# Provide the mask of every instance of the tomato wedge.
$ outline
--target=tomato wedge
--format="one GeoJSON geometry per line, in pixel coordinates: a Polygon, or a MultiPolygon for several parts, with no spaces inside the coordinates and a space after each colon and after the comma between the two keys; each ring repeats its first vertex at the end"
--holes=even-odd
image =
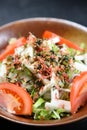
{"type": "Polygon", "coordinates": [[[79,76],[76,77],[73,81],[71,88],[70,98],[71,106],[71,110],[72,114],[76,113],[80,107],[84,106],[87,102],[87,71],[83,72],[81,72],[79,76]]]}
{"type": "Polygon", "coordinates": [[[56,43],[57,41],[59,45],[60,44],[65,44],[69,47],[80,51],[83,51],[83,49],[79,47],[79,46],[74,43],[73,43],[70,41],[54,33],[50,31],[46,30],[45,32],[44,30],[42,37],[46,39],[51,39],[49,38],[53,39],[56,38],[56,43]],[[58,41],[57,40],[58,38],[58,41]]]}
{"type": "Polygon", "coordinates": [[[26,38],[25,37],[21,37],[14,42],[14,43],[7,45],[6,49],[0,54],[0,61],[1,61],[9,55],[13,54],[15,49],[16,48],[25,44],[26,44],[26,38]]]}
{"type": "Polygon", "coordinates": [[[4,82],[6,83],[0,83],[0,107],[4,108],[5,110],[13,114],[18,115],[31,115],[32,113],[32,99],[28,92],[21,87],[17,85],[10,83],[4,82]]]}

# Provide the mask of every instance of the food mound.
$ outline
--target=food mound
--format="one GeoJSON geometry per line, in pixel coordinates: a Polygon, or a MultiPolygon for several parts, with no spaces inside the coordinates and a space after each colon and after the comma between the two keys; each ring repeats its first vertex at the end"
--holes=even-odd
{"type": "Polygon", "coordinates": [[[49,31],[45,31],[42,35],[42,38],[39,38],[30,32],[28,36],[26,37],[22,36],[19,38],[13,38],[9,39],[8,44],[8,45],[4,51],[0,54],[0,106],[7,111],[13,114],[17,115],[21,115],[38,120],[43,120],[60,119],[64,117],[69,116],[76,113],[81,106],[85,105],[87,99],[86,95],[87,91],[86,82],[87,84],[87,54],[86,54],[82,43],[80,47],[74,43],[54,33],[49,31]]]}

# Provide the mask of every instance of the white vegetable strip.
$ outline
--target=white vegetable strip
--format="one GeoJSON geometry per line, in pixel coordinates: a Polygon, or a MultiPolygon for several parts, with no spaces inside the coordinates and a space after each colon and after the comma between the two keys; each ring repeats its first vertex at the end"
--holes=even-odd
{"type": "Polygon", "coordinates": [[[21,63],[24,64],[36,77],[41,79],[42,80],[44,84],[48,84],[50,81],[46,79],[42,78],[44,79],[41,78],[41,74],[37,73],[36,75],[35,70],[35,66],[34,65],[36,64],[27,64],[27,61],[25,60],[21,63]]]}
{"type": "Polygon", "coordinates": [[[4,79],[6,72],[7,72],[5,63],[3,61],[0,65],[0,77],[3,77],[4,79]]]}
{"type": "Polygon", "coordinates": [[[57,89],[51,88],[51,102],[46,102],[45,105],[46,109],[54,110],[55,109],[61,108],[65,110],[66,112],[70,112],[71,110],[71,106],[70,101],[67,101],[59,99],[59,90],[57,89]]]}
{"type": "Polygon", "coordinates": [[[60,100],[61,99],[50,102],[46,102],[45,104],[45,108],[48,109],[52,110],[55,109],[61,108],[65,110],[67,112],[71,112],[71,106],[70,101],[60,100]]]}
{"type": "Polygon", "coordinates": [[[55,73],[53,71],[51,79],[48,84],[43,87],[40,91],[39,94],[42,95],[48,91],[49,89],[50,91],[52,87],[56,84],[55,79],[55,73]]]}
{"type": "Polygon", "coordinates": [[[84,63],[75,62],[74,65],[75,68],[80,71],[87,71],[87,65],[83,64],[84,63]]]}
{"type": "Polygon", "coordinates": [[[87,66],[87,52],[86,54],[80,55],[75,56],[75,59],[78,60],[83,60],[87,66]]]}
{"type": "Polygon", "coordinates": [[[21,56],[20,60],[22,61],[25,57],[30,56],[32,59],[34,57],[33,52],[34,54],[33,50],[34,51],[32,46],[31,45],[29,46],[25,49],[24,46],[22,46],[18,48],[15,49],[15,55],[20,55],[21,56]]]}
{"type": "Polygon", "coordinates": [[[56,37],[48,40],[44,40],[43,43],[44,46],[48,46],[51,51],[52,49],[52,42],[54,44],[59,42],[60,41],[59,37],[56,37]]]}
{"type": "Polygon", "coordinates": [[[51,39],[50,37],[50,40],[47,40],[51,42],[51,44],[54,43],[58,43],[60,40],[60,38],[58,36],[51,39]]]}
{"type": "Polygon", "coordinates": [[[59,93],[58,89],[51,88],[51,102],[55,102],[54,101],[59,99],[59,93]]]}
{"type": "Polygon", "coordinates": [[[72,90],[64,88],[61,88],[58,90],[66,92],[70,92],[72,90]]]}

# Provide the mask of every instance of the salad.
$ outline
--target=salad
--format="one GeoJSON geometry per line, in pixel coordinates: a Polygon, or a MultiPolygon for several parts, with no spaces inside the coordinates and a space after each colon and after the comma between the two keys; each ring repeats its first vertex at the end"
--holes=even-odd
{"type": "Polygon", "coordinates": [[[30,31],[28,37],[22,36],[18,38],[13,38],[9,39],[8,44],[8,45],[4,51],[0,54],[0,107],[1,107],[8,112],[14,114],[14,115],[23,116],[34,119],[35,120],[42,120],[61,119],[64,117],[69,116],[78,112],[81,107],[85,105],[87,100],[87,52],[86,54],[84,44],[80,44],[82,45],[80,47],[74,43],[48,30],[45,30],[47,31],[43,31],[42,38],[35,37],[37,36],[33,35],[30,31]]]}

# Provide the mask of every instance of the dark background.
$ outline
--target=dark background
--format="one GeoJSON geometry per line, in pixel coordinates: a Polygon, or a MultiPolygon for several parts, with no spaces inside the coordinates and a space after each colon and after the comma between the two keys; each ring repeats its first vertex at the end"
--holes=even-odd
{"type": "Polygon", "coordinates": [[[53,17],[65,19],[73,21],[81,24],[85,26],[87,26],[87,1],[85,0],[0,0],[0,25],[2,25],[15,20],[27,18],[34,17],[53,17]]]}
{"type": "MultiPolygon", "coordinates": [[[[87,26],[87,1],[85,0],[0,0],[0,26],[1,26],[7,23],[17,20],[34,17],[50,17],[64,19],[79,23],[80,24],[86,26],[87,26]]],[[[70,129],[72,130],[75,129],[77,130],[82,129],[86,130],[87,128],[87,119],[85,119],[78,122],[67,125],[62,126],[58,127],[56,127],[55,128],[61,130],[70,129]]],[[[13,122],[11,122],[1,118],[0,121],[0,130],[5,128],[6,129],[10,128],[10,129],[14,128],[21,129],[21,128],[28,129],[32,129],[33,127],[17,124],[13,122]]],[[[39,127],[35,127],[33,128],[42,129],[39,127]]],[[[52,127],[50,128],[54,128],[55,127],[52,127]]]]}

